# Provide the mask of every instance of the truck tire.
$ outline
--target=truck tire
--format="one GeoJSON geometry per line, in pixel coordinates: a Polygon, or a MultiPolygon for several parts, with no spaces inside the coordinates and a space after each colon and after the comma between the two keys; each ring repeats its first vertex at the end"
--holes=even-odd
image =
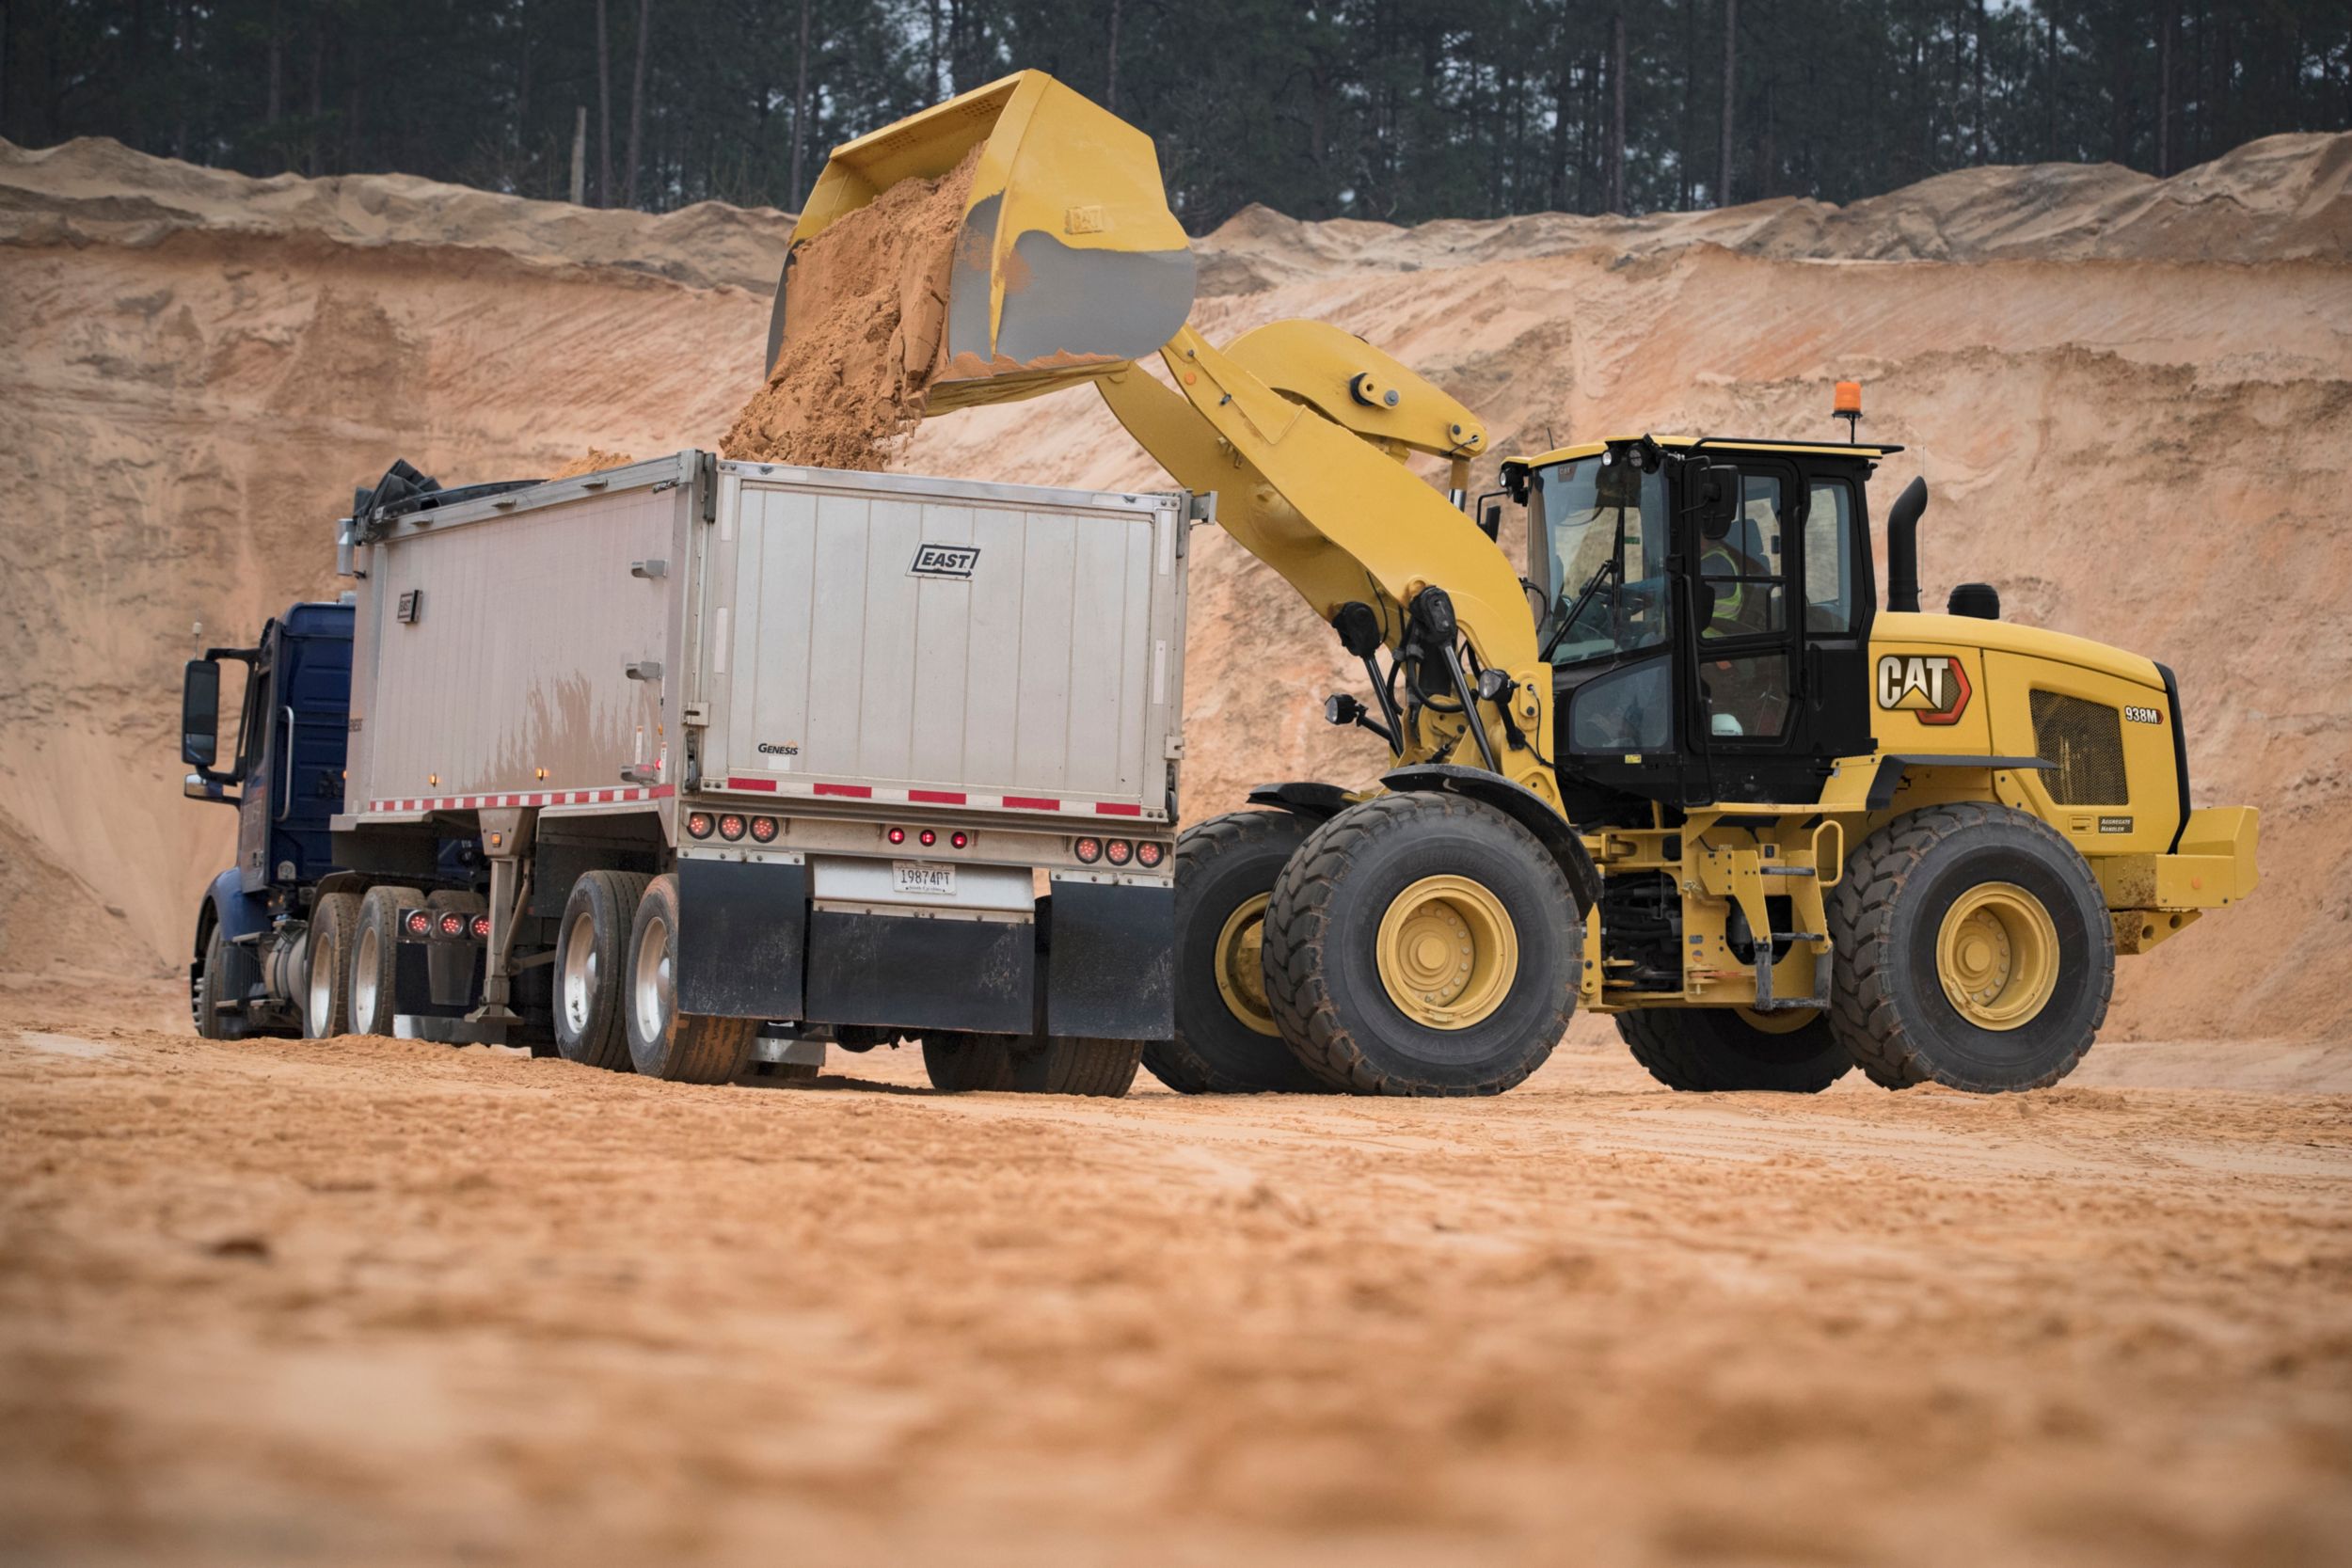
{"type": "Polygon", "coordinates": [[[1570,887],[1558,863],[1529,831],[1491,806],[1449,794],[1401,792],[1354,805],[1325,822],[1286,864],[1268,906],[1264,952],[1267,994],[1286,1041],[1311,1071],[1338,1087],[1372,1094],[1470,1095],[1500,1093],[1519,1083],[1548,1058],[1573,1013],[1581,974],[1583,933],[1570,887]]]}
{"type": "Polygon", "coordinates": [[[632,920],[626,990],[625,1024],[629,1059],[638,1074],[668,1081],[708,1085],[729,1083],[745,1071],[764,1020],[680,1013],[675,1005],[675,940],[679,927],[677,879],[673,872],[651,878],[641,896],[632,920]]]}
{"type": "Polygon", "coordinates": [[[348,990],[348,1017],[350,1033],[390,1037],[395,1030],[398,920],[402,909],[422,907],[425,897],[420,890],[405,886],[381,885],[369,889],[360,900],[351,956],[351,978],[348,990]]]}
{"type": "Polygon", "coordinates": [[[559,924],[555,955],[554,1027],[558,1051],[566,1060],[620,1072],[632,1069],[626,1018],[625,982],[635,914],[650,879],[645,874],[601,869],[585,872],[573,885],[559,924]]]}
{"type": "Polygon", "coordinates": [[[2113,928],[2098,884],[2079,852],[2054,829],[2027,814],[1994,804],[1971,802],[1924,808],[1899,816],[1855,848],[1829,905],[1830,931],[1840,959],[1833,979],[1831,1027],[1872,1081],[1896,1089],[1930,1081],[1974,1093],[2011,1092],[2047,1086],[2070,1072],[2094,1042],[2112,993],[2115,957],[2113,928]]]}
{"type": "Polygon", "coordinates": [[[1636,1060],[1669,1089],[1691,1092],[1766,1091],[1818,1094],[1845,1075],[1854,1065],[1851,1055],[1830,1029],[1825,1014],[1809,1010],[1761,1015],[1763,1022],[1744,1009],[1719,1007],[1642,1009],[1614,1015],[1615,1027],[1636,1060]]]}
{"type": "Polygon", "coordinates": [[[199,1037],[214,1039],[242,1038],[246,1032],[245,1021],[224,1014],[218,1006],[224,996],[224,980],[230,964],[230,946],[217,921],[208,919],[203,958],[191,990],[192,1021],[199,1037]]]}
{"type": "Polygon", "coordinates": [[[1133,1083],[1141,1059],[1144,1042],[1089,1037],[1055,1037],[1040,1042],[1025,1042],[1011,1052],[1011,1088],[1018,1092],[1111,1098],[1123,1097],[1133,1083]]]}
{"type": "Polygon", "coordinates": [[[924,1035],[921,1047],[926,1071],[934,1088],[948,1093],[1009,1090],[1014,1087],[1012,1048],[1018,1036],[957,1032],[939,1032],[924,1035]]]}
{"type": "Polygon", "coordinates": [[[305,1038],[327,1038],[352,1033],[349,1004],[352,969],[351,952],[360,914],[361,897],[346,891],[321,895],[312,911],[305,943],[304,965],[303,1022],[305,1038]]]}
{"type": "Polygon", "coordinates": [[[1281,868],[1316,828],[1314,821],[1286,811],[1245,811],[1214,817],[1184,831],[1174,851],[1174,1038],[1148,1043],[1141,1061],[1165,1085],[1181,1093],[1332,1092],[1332,1086],[1308,1069],[1284,1043],[1265,998],[1262,952],[1264,910],[1281,868]]]}

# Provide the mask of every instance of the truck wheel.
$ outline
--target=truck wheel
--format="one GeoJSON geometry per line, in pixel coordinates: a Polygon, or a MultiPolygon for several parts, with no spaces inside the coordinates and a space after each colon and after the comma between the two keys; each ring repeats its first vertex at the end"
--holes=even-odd
{"type": "Polygon", "coordinates": [[[680,1013],[675,999],[675,939],[680,925],[676,876],[667,872],[649,880],[636,908],[630,937],[625,1021],[628,1055],[638,1074],[669,1081],[700,1084],[728,1084],[747,1069],[763,1020],[680,1013]]]}
{"type": "Polygon", "coordinates": [[[1019,1037],[1005,1035],[955,1032],[939,1032],[924,1036],[921,1048],[926,1070],[934,1088],[950,1093],[1013,1089],[1014,1084],[1012,1048],[1019,1037]]]}
{"type": "Polygon", "coordinates": [[[1525,829],[1493,807],[1448,794],[1404,792],[1356,804],[1324,823],[1288,863],[1275,888],[1267,912],[1264,955],[1267,994],[1285,1040],[1310,1069],[1333,1085],[1363,1094],[1491,1095],[1511,1088],[1547,1059],[1573,1012],[1581,967],[1582,928],[1566,878],[1549,851],[1525,829]]]}
{"type": "Polygon", "coordinates": [[[559,927],[555,959],[554,1026],[558,1050],[566,1060],[613,1070],[630,1070],[631,1061],[625,1015],[625,981],[634,916],[650,879],[643,873],[596,869],[580,876],[569,893],[559,927]]]}
{"type": "Polygon", "coordinates": [[[1141,1060],[1161,1082],[1180,1093],[1330,1092],[1332,1086],[1310,1071],[1285,1045],[1266,1000],[1262,955],[1264,910],[1281,868],[1314,831],[1315,822],[1285,811],[1245,811],[1218,816],[1184,830],[1174,851],[1174,1038],[1145,1045],[1141,1060]]]}
{"type": "Polygon", "coordinates": [[[195,979],[191,994],[193,1022],[199,1037],[215,1039],[239,1038],[245,1035],[244,1021],[222,1014],[219,1007],[224,992],[224,982],[230,959],[229,945],[217,921],[210,921],[200,970],[195,979]]]}
{"type": "Polygon", "coordinates": [[[423,906],[425,896],[420,890],[405,886],[381,885],[369,889],[360,900],[352,946],[348,1006],[350,1033],[384,1037],[392,1036],[395,1030],[397,928],[401,910],[423,906]]]}
{"type": "Polygon", "coordinates": [[[1829,906],[1830,932],[1840,958],[1833,980],[1832,1029],[1874,1082],[1895,1089],[1931,1081],[1971,1092],[2008,1092],[2046,1086],[2063,1078],[2090,1048],[2107,1008],[2115,972],[2113,929],[2099,886],[2078,851],[2053,829],[2027,814],[1994,804],[1968,802],[1907,812],[1864,841],[1853,853],[1829,906]]]}
{"type": "Polygon", "coordinates": [[[1614,1016],[1615,1027],[1636,1060],[1661,1083],[1677,1091],[1769,1091],[1817,1094],[1842,1077],[1854,1066],[1851,1055],[1831,1031],[1824,1013],[1806,1009],[1758,1014],[1743,1008],[1645,1008],[1614,1016]]]}
{"type": "Polygon", "coordinates": [[[1011,1088],[1018,1092],[1115,1098],[1123,1096],[1132,1085],[1145,1046],[1137,1041],[1087,1037],[1055,1037],[1040,1042],[1025,1042],[1011,1050],[1011,1088]]]}
{"type": "Polygon", "coordinates": [[[360,914],[361,898],[357,895],[341,891],[321,895],[313,908],[305,942],[303,1016],[305,1037],[327,1038],[350,1033],[351,949],[360,914]]]}

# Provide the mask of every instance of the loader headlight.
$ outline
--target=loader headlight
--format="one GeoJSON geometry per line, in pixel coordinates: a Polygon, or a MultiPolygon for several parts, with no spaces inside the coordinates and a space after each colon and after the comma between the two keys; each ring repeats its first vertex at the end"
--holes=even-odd
{"type": "Polygon", "coordinates": [[[1498,704],[1509,693],[1515,683],[1500,669],[1490,667],[1482,671],[1477,678],[1477,692],[1480,699],[1491,704],[1498,704]]]}

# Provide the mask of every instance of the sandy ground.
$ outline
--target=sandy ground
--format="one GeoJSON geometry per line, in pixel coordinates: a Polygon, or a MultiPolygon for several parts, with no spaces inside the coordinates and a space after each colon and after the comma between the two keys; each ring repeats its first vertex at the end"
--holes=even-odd
{"type": "MultiPolygon", "coordinates": [[[[169,1027],[169,996],[126,991],[69,1005],[48,987],[0,990],[0,1557],[17,1562],[1491,1562],[2316,1563],[2352,1559],[2352,1097],[2129,1086],[2135,1078],[2259,1083],[2277,1052],[2182,1044],[2102,1050],[2073,1086],[2026,1099],[1884,1093],[1851,1079],[1818,1100],[1667,1095],[1587,1026],[1521,1091],[1497,1101],[1181,1101],[1148,1082],[1122,1102],[930,1094],[913,1051],[842,1056],[811,1086],[687,1089],[493,1052],[360,1039],[215,1045],[169,1027]]],[[[2298,1080],[2352,1087],[2352,1046],[2291,1052],[2298,1080]]]]}

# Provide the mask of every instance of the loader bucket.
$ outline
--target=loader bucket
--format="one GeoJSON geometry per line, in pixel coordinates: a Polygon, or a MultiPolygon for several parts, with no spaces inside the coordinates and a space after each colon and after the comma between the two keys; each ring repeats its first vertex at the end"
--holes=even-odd
{"type": "Polygon", "coordinates": [[[927,412],[1025,397],[1100,375],[1164,345],[1186,321],[1194,296],[1195,266],[1184,231],[1168,209],[1153,147],[1147,135],[1041,71],[1026,71],[964,94],[834,149],[798,222],[771,313],[767,363],[772,368],[791,330],[794,256],[829,226],[904,179],[936,179],[955,169],[975,146],[982,147],[950,265],[942,367],[931,384],[927,412]]]}

